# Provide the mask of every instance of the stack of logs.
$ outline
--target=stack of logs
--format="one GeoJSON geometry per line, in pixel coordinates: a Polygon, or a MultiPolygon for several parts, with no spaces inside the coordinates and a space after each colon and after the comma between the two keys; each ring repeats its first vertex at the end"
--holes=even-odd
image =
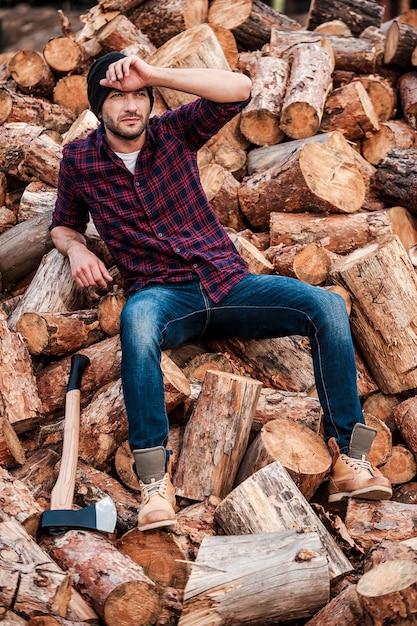
{"type": "MultiPolygon", "coordinates": [[[[411,9],[390,22],[383,22],[383,3],[378,0],[312,1],[305,26],[255,0],[101,0],[82,17],[83,28],[76,34],[61,11],[62,36],[47,42],[42,53],[24,49],[0,58],[0,366],[0,621],[8,625],[120,625],[307,624],[311,626],[416,623],[417,549],[417,462],[417,352],[416,203],[417,11],[411,9]],[[119,312],[125,301],[118,272],[92,224],[87,228],[88,245],[105,261],[114,278],[112,289],[80,291],[71,278],[68,263],[53,247],[48,231],[63,145],[95,129],[99,120],[88,110],[85,75],[94,59],[111,50],[137,53],[154,65],[213,67],[248,73],[253,80],[253,98],[248,107],[199,151],[202,182],[212,205],[252,272],[284,274],[343,294],[350,314],[358,368],[358,386],[366,421],[378,431],[369,459],[394,483],[394,497],[388,502],[358,501],[329,506],[326,501],[326,481],[332,463],[323,436],[308,341],[299,336],[257,341],[238,338],[186,345],[162,356],[170,428],[171,468],[177,495],[177,526],[141,533],[135,527],[140,494],[127,441],[127,423],[120,382],[119,312]],[[40,522],[58,473],[63,435],[64,397],[73,353],[86,353],[91,361],[82,381],[79,458],[74,507],[84,507],[110,494],[118,510],[114,534],[72,529],[59,536],[42,532],[40,522]]],[[[154,115],[193,99],[188,94],[156,89],[154,115]]]]}

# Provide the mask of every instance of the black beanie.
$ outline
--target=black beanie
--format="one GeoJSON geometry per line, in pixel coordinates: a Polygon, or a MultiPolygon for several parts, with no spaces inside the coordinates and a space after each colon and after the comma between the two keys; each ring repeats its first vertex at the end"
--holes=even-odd
{"type": "MultiPolygon", "coordinates": [[[[95,61],[92,66],[91,66],[87,76],[87,90],[89,103],[92,111],[98,117],[104,101],[112,89],[101,85],[100,80],[105,78],[109,65],[117,61],[126,57],[126,55],[115,51],[106,54],[95,61]]],[[[152,109],[154,99],[152,87],[145,87],[149,96],[152,109]]]]}

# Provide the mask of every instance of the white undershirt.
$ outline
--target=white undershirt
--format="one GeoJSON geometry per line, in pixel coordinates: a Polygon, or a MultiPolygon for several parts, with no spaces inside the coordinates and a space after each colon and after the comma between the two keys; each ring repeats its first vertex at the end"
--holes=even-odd
{"type": "Polygon", "coordinates": [[[128,170],[133,174],[135,173],[135,167],[137,158],[139,154],[140,150],[137,151],[129,153],[125,153],[115,152],[116,155],[120,157],[123,161],[128,170]]]}

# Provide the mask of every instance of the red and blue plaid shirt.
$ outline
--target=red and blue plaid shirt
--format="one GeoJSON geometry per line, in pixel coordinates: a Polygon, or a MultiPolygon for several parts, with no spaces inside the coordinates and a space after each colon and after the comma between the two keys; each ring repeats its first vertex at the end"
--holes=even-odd
{"type": "Polygon", "coordinates": [[[236,250],[208,201],[201,184],[197,162],[197,151],[227,122],[242,110],[249,100],[230,104],[218,104],[201,98],[149,120],[146,141],[138,157],[134,176],[125,166],[123,162],[108,146],[103,136],[104,130],[102,124],[85,138],[65,145],[59,173],[58,194],[50,228],[65,226],[84,234],[90,214],[101,237],[106,244],[123,278],[126,293],[131,293],[150,283],[182,282],[198,278],[209,295],[215,302],[219,302],[248,272],[247,266],[236,250]]]}

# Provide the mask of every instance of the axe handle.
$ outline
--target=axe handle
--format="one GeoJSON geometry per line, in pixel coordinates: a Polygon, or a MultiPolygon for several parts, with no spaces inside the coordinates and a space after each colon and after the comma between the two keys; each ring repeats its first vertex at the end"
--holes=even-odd
{"type": "Polygon", "coordinates": [[[63,442],[61,463],[58,478],[51,492],[51,497],[50,506],[51,510],[68,510],[72,508],[75,486],[75,482],[78,460],[79,440],[80,418],[80,391],[81,381],[83,373],[90,362],[88,356],[81,354],[74,354],[71,360],[71,368],[67,390],[65,398],[65,417],[63,442]]]}
{"type": "Polygon", "coordinates": [[[74,389],[66,393],[65,404],[65,414],[64,433],[61,463],[58,478],[51,492],[50,508],[53,510],[71,509],[74,496],[76,472],[78,461],[80,414],[80,389],[74,389]]]}

